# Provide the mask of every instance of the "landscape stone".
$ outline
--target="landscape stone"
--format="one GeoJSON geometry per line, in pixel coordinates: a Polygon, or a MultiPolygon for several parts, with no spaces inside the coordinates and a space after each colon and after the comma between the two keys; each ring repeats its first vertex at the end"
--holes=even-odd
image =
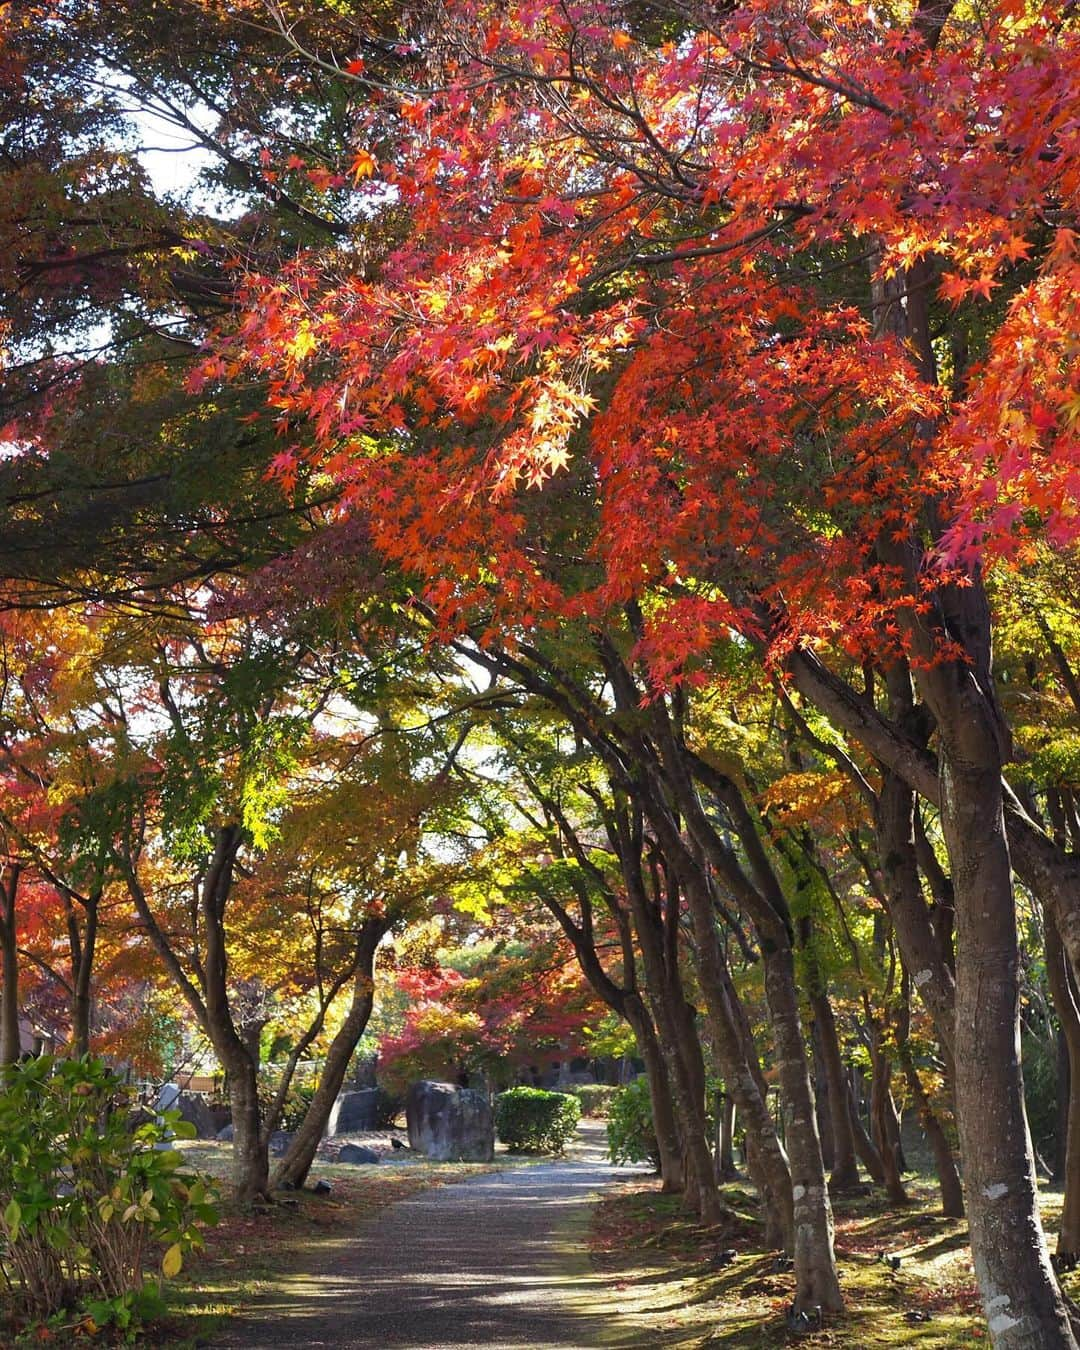
{"type": "Polygon", "coordinates": [[[272,1155],[277,1156],[283,1156],[286,1152],[294,1137],[293,1132],[283,1131],[275,1131],[270,1135],[269,1146],[269,1150],[272,1155]]]}
{"type": "Polygon", "coordinates": [[[486,1096],[479,1091],[457,1087],[448,1083],[420,1081],[409,1087],[406,1103],[406,1115],[410,1147],[435,1161],[491,1161],[494,1154],[494,1129],[493,1114],[486,1096]]]}
{"type": "Polygon", "coordinates": [[[195,1126],[198,1139],[214,1139],[217,1135],[213,1114],[204,1097],[199,1094],[186,1091],[181,1091],[172,1108],[180,1111],[181,1118],[195,1126]]]}
{"type": "Polygon", "coordinates": [[[373,1087],[340,1093],[334,1104],[328,1124],[327,1133],[332,1136],[367,1131],[376,1129],[377,1117],[378,1090],[373,1087]]]}
{"type": "Polygon", "coordinates": [[[346,1144],[341,1149],[337,1156],[336,1162],[351,1164],[374,1164],[380,1161],[379,1155],[373,1150],[364,1146],[351,1144],[346,1144]]]}

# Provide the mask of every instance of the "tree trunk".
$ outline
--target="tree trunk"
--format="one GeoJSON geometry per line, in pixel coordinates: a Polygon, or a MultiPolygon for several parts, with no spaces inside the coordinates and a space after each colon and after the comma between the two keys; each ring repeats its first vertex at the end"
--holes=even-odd
{"type": "Polygon", "coordinates": [[[1047,914],[1045,920],[1045,952],[1049,986],[1067,1052],[1066,1062],[1068,1091],[1059,1095],[1067,1102],[1065,1138],[1064,1200],[1057,1247],[1058,1253],[1064,1255],[1080,1255],[1080,1018],[1075,989],[1060,938],[1051,915],[1047,914]]]}
{"type": "Polygon", "coordinates": [[[339,1029],[331,1041],[316,1091],[300,1125],[274,1174],[273,1186],[299,1189],[305,1183],[347,1073],[349,1063],[369,1020],[373,1004],[374,986],[374,963],[376,950],[388,926],[385,922],[370,919],[365,922],[358,940],[358,958],[350,1006],[339,1029]]]}
{"type": "Polygon", "coordinates": [[[984,673],[978,660],[974,670],[948,665],[919,674],[938,724],[942,759],[942,820],[955,891],[957,944],[956,1011],[956,1089],[966,1197],[976,1275],[994,1343],[1005,1350],[1076,1346],[1065,1305],[1053,1274],[1039,1212],[1033,1153],[1025,1114],[1019,1040],[1019,956],[1009,852],[1005,837],[999,724],[978,681],[984,673]]]}
{"type": "Polygon", "coordinates": [[[816,1125],[814,1103],[799,1013],[792,951],[790,947],[764,942],[765,986],[773,1030],[784,1116],[785,1136],[791,1172],[795,1227],[794,1265],[796,1281],[796,1312],[820,1306],[825,1311],[842,1311],[843,1305],[835,1264],[833,1221],[816,1125]]]}
{"type": "Polygon", "coordinates": [[[883,1165],[885,1190],[893,1204],[906,1205],[909,1200],[901,1178],[898,1143],[895,1130],[890,1130],[889,1115],[895,1116],[891,1095],[891,1081],[892,1067],[885,1050],[881,1027],[875,1021],[870,1028],[872,1069],[871,1090],[871,1111],[872,1135],[883,1165]]]}
{"type": "Polygon", "coordinates": [[[215,1050],[227,1074],[233,1133],[232,1169],[236,1203],[242,1208],[269,1197],[269,1168],[268,1141],[262,1131],[256,1067],[246,1052],[238,1054],[226,1047],[215,1045],[215,1050]]]}
{"type": "Polygon", "coordinates": [[[814,1068],[814,1089],[818,1128],[822,1151],[823,1164],[831,1173],[834,1163],[833,1132],[831,1122],[831,1099],[821,1046],[821,1035],[818,1023],[815,1019],[811,1027],[811,1038],[812,1060],[814,1068]]]}
{"type": "Polygon", "coordinates": [[[635,1034],[636,1044],[648,1078],[653,1126],[658,1149],[663,1193],[677,1193],[683,1190],[684,1183],[681,1144],[672,1097],[671,1083],[655,1028],[640,996],[635,992],[628,996],[625,1016],[635,1034]]]}
{"type": "Polygon", "coordinates": [[[687,1055],[686,1030],[682,1013],[685,1008],[685,999],[681,986],[672,987],[665,968],[653,918],[633,900],[634,921],[645,969],[645,982],[676,1116],[681,1155],[679,1171],[683,1173],[684,1191],[694,1210],[707,1222],[718,1222],[722,1204],[713,1177],[705,1126],[703,1104],[697,1100],[693,1073],[687,1055]]]}
{"type": "Polygon", "coordinates": [[[924,1132],[934,1157],[941,1195],[942,1214],[947,1217],[963,1218],[964,1214],[963,1192],[952,1151],[943,1127],[923,1087],[908,1045],[906,1041],[900,1048],[899,1059],[924,1132]]]}
{"type": "Polygon", "coordinates": [[[845,1097],[854,1141],[859,1160],[875,1184],[885,1185],[886,1175],[884,1164],[876,1146],[866,1130],[859,1113],[853,1089],[849,1080],[846,1084],[845,1097]]]}
{"type": "Polygon", "coordinates": [[[98,920],[99,895],[93,894],[87,897],[85,908],[86,912],[85,928],[78,946],[77,958],[74,962],[72,1001],[72,1033],[71,1042],[72,1052],[76,1057],[89,1055],[92,1020],[92,978],[96,944],[98,920]]]}
{"type": "Polygon", "coordinates": [[[833,1157],[830,1187],[834,1191],[852,1187],[858,1184],[859,1178],[854,1139],[846,1097],[846,1079],[833,1012],[827,993],[821,992],[810,997],[827,1083],[833,1157]]]}
{"type": "Polygon", "coordinates": [[[21,869],[18,864],[10,864],[6,870],[6,875],[0,883],[0,985],[0,1067],[13,1064],[18,1060],[20,1052],[19,1013],[19,974],[16,902],[21,869]]]}
{"type": "Polygon", "coordinates": [[[688,896],[695,941],[695,966],[706,1005],[711,1040],[720,1061],[719,1067],[726,1087],[742,1115],[745,1130],[754,1134],[752,1180],[759,1191],[770,1237],[777,1235],[786,1250],[797,1250],[797,1212],[794,1201],[792,1172],[751,1068],[744,1057],[740,1032],[729,1006],[725,975],[726,964],[718,938],[714,910],[703,883],[699,879],[688,886],[688,896]]]}
{"type": "Polygon", "coordinates": [[[733,1181],[738,1175],[733,1149],[736,1109],[734,1101],[727,1091],[719,1093],[716,1105],[717,1121],[717,1139],[716,1162],[718,1178],[722,1181],[733,1181]]]}

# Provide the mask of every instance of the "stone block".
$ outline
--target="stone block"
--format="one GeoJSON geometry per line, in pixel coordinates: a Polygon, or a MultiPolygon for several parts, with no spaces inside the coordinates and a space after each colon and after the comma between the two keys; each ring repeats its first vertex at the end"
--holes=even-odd
{"type": "Polygon", "coordinates": [[[420,1081],[409,1087],[406,1103],[406,1114],[410,1146],[430,1159],[438,1161],[491,1161],[494,1153],[494,1125],[491,1107],[484,1093],[440,1082],[420,1081]]]}

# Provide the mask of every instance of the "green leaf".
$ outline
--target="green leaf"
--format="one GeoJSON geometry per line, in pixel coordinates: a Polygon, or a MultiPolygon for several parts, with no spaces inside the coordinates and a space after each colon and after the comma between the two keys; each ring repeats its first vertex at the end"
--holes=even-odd
{"type": "Polygon", "coordinates": [[[180,1243],[175,1243],[166,1250],[162,1260],[162,1271],[165,1277],[172,1278],[178,1274],[182,1266],[183,1257],[180,1243]]]}
{"type": "Polygon", "coordinates": [[[22,1210],[17,1200],[12,1198],[4,1210],[4,1222],[11,1242],[17,1242],[22,1215],[22,1210]]]}

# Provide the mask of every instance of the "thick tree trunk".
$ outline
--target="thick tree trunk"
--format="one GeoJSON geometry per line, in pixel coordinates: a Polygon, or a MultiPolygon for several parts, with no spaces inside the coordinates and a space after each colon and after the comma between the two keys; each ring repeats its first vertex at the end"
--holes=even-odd
{"type": "Polygon", "coordinates": [[[273,1186],[299,1189],[305,1183],[347,1073],[350,1061],[369,1020],[373,1004],[374,986],[374,964],[376,949],[387,928],[385,923],[368,920],[358,940],[358,958],[349,1008],[328,1049],[319,1082],[309,1107],[284,1156],[274,1172],[273,1186]]]}
{"type": "Polygon", "coordinates": [[[795,1231],[794,1267],[796,1280],[796,1311],[819,1307],[826,1311],[840,1311],[844,1307],[835,1265],[833,1222],[816,1124],[815,1110],[803,1035],[799,1017],[793,957],[790,947],[764,942],[765,986],[774,1036],[794,1205],[795,1231]]]}
{"type": "Polygon", "coordinates": [[[975,1269],[994,1344],[1004,1350],[1030,1350],[1077,1345],[1052,1269],[1039,1213],[1033,1154],[1025,1116],[1019,1042],[1019,957],[1009,852],[1005,836],[998,726],[975,677],[982,672],[953,668],[924,673],[928,698],[937,719],[942,743],[942,820],[955,888],[957,939],[956,1027],[956,1088],[966,1199],[975,1269]]]}
{"type": "Polygon", "coordinates": [[[232,1154],[232,1169],[235,1202],[242,1207],[269,1198],[269,1168],[268,1141],[262,1131],[256,1067],[245,1052],[237,1054],[230,1048],[215,1045],[215,1050],[226,1071],[233,1129],[232,1154]]]}
{"type": "Polygon", "coordinates": [[[1057,1247],[1059,1254],[1080,1255],[1080,1018],[1075,989],[1062,945],[1051,915],[1046,914],[1045,952],[1049,986],[1067,1052],[1066,1060],[1068,1092],[1060,1094],[1067,1104],[1065,1139],[1064,1200],[1057,1247]]]}
{"type": "Polygon", "coordinates": [[[0,886],[0,991],[0,1067],[16,1063],[20,1053],[19,1016],[19,971],[16,902],[21,868],[16,864],[8,866],[0,886]]]}
{"type": "Polygon", "coordinates": [[[819,992],[810,998],[828,1089],[829,1117],[833,1159],[830,1186],[834,1191],[852,1187],[858,1184],[859,1178],[854,1139],[846,1099],[846,1078],[835,1021],[830,1001],[826,992],[819,992]]]}

